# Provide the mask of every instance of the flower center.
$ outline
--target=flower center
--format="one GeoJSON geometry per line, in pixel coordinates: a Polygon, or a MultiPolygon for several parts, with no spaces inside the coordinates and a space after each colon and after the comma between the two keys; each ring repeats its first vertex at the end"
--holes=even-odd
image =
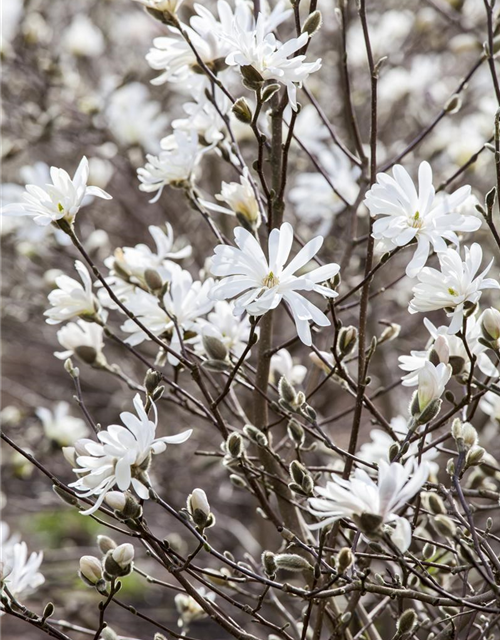
{"type": "Polygon", "coordinates": [[[452,296],[458,296],[458,292],[452,287],[449,287],[448,289],[448,293],[452,296]]]}
{"type": "Polygon", "coordinates": [[[272,288],[278,285],[279,283],[279,278],[275,276],[273,272],[272,271],[263,279],[262,283],[263,285],[264,286],[268,288],[272,288]]]}
{"type": "Polygon", "coordinates": [[[416,211],[413,217],[409,219],[409,226],[419,229],[423,226],[424,222],[423,218],[420,217],[420,212],[416,211]]]}
{"type": "Polygon", "coordinates": [[[58,206],[58,208],[59,212],[63,212],[64,210],[64,208],[60,201],[57,206],[58,206]]]}

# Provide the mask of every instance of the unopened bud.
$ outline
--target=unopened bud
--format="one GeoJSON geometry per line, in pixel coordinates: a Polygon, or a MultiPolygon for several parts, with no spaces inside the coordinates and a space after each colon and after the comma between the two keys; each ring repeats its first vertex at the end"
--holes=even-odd
{"type": "Polygon", "coordinates": [[[480,447],[473,447],[467,453],[465,462],[466,468],[479,465],[483,459],[485,452],[484,448],[480,447]]]}
{"type": "Polygon", "coordinates": [[[297,394],[294,388],[288,381],[284,375],[279,379],[278,387],[280,398],[283,401],[288,405],[293,406],[295,405],[297,398],[297,394]]]}
{"type": "Polygon", "coordinates": [[[101,552],[105,555],[109,551],[115,549],[117,546],[116,542],[111,538],[105,535],[97,535],[97,544],[101,552]]]}
{"type": "Polygon", "coordinates": [[[58,485],[53,485],[52,489],[57,496],[64,502],[72,506],[78,506],[79,502],[77,498],[63,489],[57,486],[58,485]]]}
{"type": "Polygon", "coordinates": [[[153,394],[156,389],[161,381],[162,377],[160,373],[153,369],[149,369],[146,374],[144,381],[144,386],[149,395],[153,394]]]}
{"type": "Polygon", "coordinates": [[[96,361],[98,355],[97,351],[94,347],[86,345],[80,345],[75,348],[74,352],[77,357],[86,364],[93,365],[96,361]]]}
{"type": "Polygon", "coordinates": [[[339,332],[338,337],[338,346],[341,356],[344,357],[351,353],[354,349],[356,345],[358,332],[354,326],[350,326],[346,327],[342,327],[339,332]]]}
{"type": "Polygon", "coordinates": [[[113,550],[111,554],[115,562],[122,568],[124,568],[131,564],[134,558],[134,547],[129,543],[125,543],[120,545],[113,550]]]}
{"type": "Polygon", "coordinates": [[[296,554],[282,553],[284,554],[277,554],[275,557],[275,562],[278,569],[286,570],[292,572],[298,572],[306,570],[311,570],[312,568],[311,564],[304,558],[296,554]]]}
{"type": "Polygon", "coordinates": [[[343,574],[351,567],[354,562],[354,555],[349,547],[343,547],[339,552],[337,558],[337,569],[339,574],[343,574]]]}
{"type": "Polygon", "coordinates": [[[483,313],[482,317],[481,328],[483,336],[486,340],[496,347],[496,343],[500,340],[500,313],[497,309],[489,308],[483,313]]]}
{"type": "Polygon", "coordinates": [[[449,538],[453,538],[456,534],[456,526],[452,520],[448,516],[440,514],[441,515],[436,515],[433,521],[435,529],[443,536],[449,538]]]}
{"type": "Polygon", "coordinates": [[[264,81],[264,79],[260,73],[253,66],[249,65],[244,65],[239,68],[243,78],[243,84],[249,89],[253,91],[258,91],[262,85],[264,81]]]}
{"type": "Polygon", "coordinates": [[[245,98],[240,98],[233,104],[232,111],[237,119],[241,122],[245,124],[251,123],[252,119],[252,112],[245,98]]]}
{"type": "Polygon", "coordinates": [[[87,555],[80,558],[79,565],[81,579],[89,586],[95,586],[102,578],[102,568],[101,563],[97,557],[87,555]]]}
{"type": "Polygon", "coordinates": [[[322,22],[322,16],[320,10],[315,10],[306,19],[302,28],[302,33],[308,33],[310,37],[315,33],[321,28],[322,22]]]}
{"type": "Polygon", "coordinates": [[[242,489],[247,487],[245,480],[236,474],[230,474],[229,479],[232,484],[237,488],[242,489]]]}
{"type": "Polygon", "coordinates": [[[410,633],[413,629],[417,621],[417,616],[416,612],[412,609],[406,609],[402,614],[399,619],[397,623],[397,629],[400,635],[406,634],[410,633]]]}
{"type": "Polygon", "coordinates": [[[428,500],[429,508],[433,514],[437,515],[442,514],[446,514],[447,512],[446,507],[443,500],[438,494],[434,493],[428,493],[428,500]]]}
{"type": "Polygon", "coordinates": [[[276,573],[277,567],[275,559],[276,557],[274,553],[270,551],[264,551],[261,557],[263,567],[265,572],[269,577],[273,577],[276,573]]]}
{"type": "Polygon", "coordinates": [[[265,103],[266,102],[270,100],[280,89],[280,85],[276,83],[271,84],[267,85],[262,89],[261,96],[261,101],[265,103]]]}
{"type": "Polygon", "coordinates": [[[454,94],[445,104],[444,109],[447,113],[452,114],[457,113],[460,109],[462,105],[462,101],[460,96],[458,94],[454,94]]]}
{"type": "Polygon", "coordinates": [[[187,508],[194,522],[199,528],[204,529],[209,525],[215,523],[215,520],[211,514],[210,507],[205,491],[197,487],[188,497],[187,500],[187,508]]]}
{"type": "Polygon", "coordinates": [[[251,441],[260,446],[264,447],[268,447],[268,439],[265,433],[253,426],[254,425],[246,424],[243,429],[244,432],[251,441]]]}
{"type": "Polygon", "coordinates": [[[304,445],[305,439],[305,433],[302,425],[292,418],[289,422],[287,426],[287,432],[289,437],[294,443],[296,447],[300,448],[304,445]]]}
{"type": "Polygon", "coordinates": [[[146,284],[151,292],[155,293],[161,291],[163,286],[163,281],[161,276],[156,270],[148,268],[144,273],[144,277],[146,284]]]}
{"type": "Polygon", "coordinates": [[[101,631],[100,639],[98,640],[118,640],[118,636],[116,632],[111,628],[108,626],[101,631]]]}
{"type": "Polygon", "coordinates": [[[226,442],[226,447],[229,454],[234,458],[238,458],[242,456],[243,450],[243,441],[240,434],[235,432],[231,433],[226,442]]]}
{"type": "Polygon", "coordinates": [[[204,334],[202,337],[203,346],[206,353],[211,360],[220,361],[226,361],[228,357],[228,352],[227,348],[223,342],[218,338],[214,336],[204,334]]]}
{"type": "Polygon", "coordinates": [[[430,558],[434,557],[436,553],[436,546],[430,543],[426,543],[423,548],[422,553],[423,556],[425,560],[429,560],[430,558]]]}

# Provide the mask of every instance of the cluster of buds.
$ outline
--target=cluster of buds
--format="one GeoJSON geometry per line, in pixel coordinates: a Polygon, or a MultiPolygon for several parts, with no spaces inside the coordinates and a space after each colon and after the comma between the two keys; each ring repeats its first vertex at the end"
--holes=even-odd
{"type": "Polygon", "coordinates": [[[293,413],[296,413],[303,416],[309,421],[314,422],[317,416],[315,410],[307,404],[305,394],[301,391],[297,392],[295,389],[286,378],[285,376],[282,376],[279,381],[278,385],[279,397],[279,404],[285,409],[293,413]]]}
{"type": "Polygon", "coordinates": [[[243,431],[250,441],[259,446],[266,448],[268,445],[268,437],[264,432],[252,425],[248,424],[244,426],[243,431]]]}
{"type": "Polygon", "coordinates": [[[105,580],[110,581],[130,574],[133,568],[134,548],[130,543],[124,543],[108,551],[105,556],[103,562],[103,576],[105,580]]]}
{"type": "Polygon", "coordinates": [[[129,492],[110,491],[106,494],[105,501],[115,512],[116,516],[123,520],[134,520],[141,517],[142,513],[142,507],[134,496],[129,492]]]}
{"type": "Polygon", "coordinates": [[[205,491],[197,487],[187,498],[187,513],[200,532],[215,525],[215,516],[211,512],[209,503],[205,491]]]}
{"type": "Polygon", "coordinates": [[[162,396],[165,390],[165,386],[160,386],[160,384],[162,377],[160,373],[154,369],[149,369],[146,374],[144,381],[144,384],[149,402],[157,402],[162,396]]]}
{"type": "MultiPolygon", "coordinates": [[[[457,418],[452,422],[451,433],[456,444],[459,454],[465,454],[465,463],[462,471],[464,471],[471,467],[481,464],[485,455],[485,449],[478,445],[478,435],[476,429],[468,422],[463,423],[457,418]]],[[[454,471],[453,465],[449,465],[450,470],[454,471]]]]}
{"type": "Polygon", "coordinates": [[[482,336],[479,340],[483,345],[494,350],[496,352],[498,352],[500,347],[500,312],[494,308],[489,308],[482,313],[481,324],[481,328],[482,336]]]}
{"type": "Polygon", "coordinates": [[[309,497],[313,495],[314,481],[312,477],[308,472],[305,466],[295,460],[291,462],[289,469],[291,478],[293,480],[288,486],[291,491],[300,495],[309,497]]]}

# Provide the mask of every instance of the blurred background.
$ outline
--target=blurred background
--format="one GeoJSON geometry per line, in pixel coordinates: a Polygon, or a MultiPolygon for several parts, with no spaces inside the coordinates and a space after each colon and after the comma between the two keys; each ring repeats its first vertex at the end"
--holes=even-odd
{"type": "MultiPolygon", "coordinates": [[[[190,99],[181,86],[149,84],[156,75],[144,60],[154,37],[165,34],[165,28],[147,15],[139,4],[125,0],[4,0],[2,9],[3,111],[3,203],[19,202],[25,183],[47,182],[48,166],[64,167],[72,176],[83,154],[90,158],[90,184],[102,187],[114,197],[111,201],[96,200],[78,215],[79,237],[100,268],[116,248],[152,242],[147,226],[171,223],[179,247],[191,243],[194,252],[182,265],[197,276],[215,245],[202,218],[188,207],[181,194],[169,189],[155,205],[138,189],[137,168],[144,165],[146,153],[155,153],[176,119],[185,118],[183,103],[190,99]]],[[[55,475],[67,482],[75,479],[60,450],[85,429],[74,395],[73,383],[54,353],[61,350],[54,327],[43,322],[48,296],[59,273],[73,274],[74,248],[50,227],[38,227],[27,218],[2,218],[2,326],[3,356],[1,417],[4,429],[15,442],[32,452],[55,475]]],[[[368,3],[372,42],[377,57],[387,56],[380,79],[379,164],[393,158],[438,116],[459,85],[480,58],[486,34],[486,18],[479,0],[374,0],[368,3]]],[[[92,629],[97,623],[97,593],[84,587],[76,574],[80,556],[97,554],[96,535],[107,532],[97,522],[62,504],[52,491],[48,480],[19,455],[3,446],[3,521],[26,540],[30,550],[44,549],[43,572],[46,582],[29,602],[38,611],[49,599],[56,604],[56,617],[92,629]]],[[[205,424],[197,424],[173,404],[161,403],[159,429],[163,435],[194,427],[194,437],[154,465],[154,479],[170,503],[181,508],[188,493],[202,482],[217,519],[220,548],[258,558],[263,545],[279,544],[272,527],[255,514],[255,504],[249,495],[232,487],[220,462],[219,436],[205,424]]],[[[468,183],[480,202],[494,183],[494,157],[483,145],[492,137],[496,103],[487,64],[479,64],[454,106],[403,162],[414,178],[420,160],[432,162],[436,186],[447,180],[478,151],[477,160],[451,184],[451,190],[468,183]]],[[[297,145],[293,146],[286,214],[304,240],[319,232],[325,234],[324,261],[341,261],[350,220],[343,204],[297,145]]],[[[428,337],[420,317],[407,315],[410,283],[403,276],[406,259],[395,257],[393,267],[375,279],[374,290],[391,283],[382,304],[372,301],[369,332],[380,336],[387,323],[402,324],[399,340],[378,351],[373,367],[373,390],[398,380],[397,356],[425,347],[428,337]]],[[[341,35],[332,0],[319,0],[325,25],[310,47],[310,57],[323,57],[323,67],[307,84],[341,138],[353,149],[341,70],[341,35]]],[[[303,106],[297,125],[298,134],[351,204],[359,191],[357,170],[330,143],[328,132],[305,95],[298,95],[303,106]]],[[[130,408],[134,393],[114,376],[80,365],[84,401],[95,419],[104,425],[118,422],[119,411],[130,408]]],[[[369,82],[361,31],[352,5],[347,33],[352,94],[364,142],[368,139],[369,82]]],[[[136,573],[124,581],[123,599],[174,628],[178,617],[171,592],[154,588],[136,573]]],[[[349,407],[350,399],[331,380],[315,397],[314,406],[323,421],[349,407]]],[[[202,194],[212,199],[230,172],[214,155],[204,162],[198,183],[202,194]]],[[[108,620],[118,634],[151,639],[155,628],[111,607],[108,620]]],[[[146,368],[111,343],[106,345],[106,357],[141,384],[146,368]]],[[[190,550],[173,520],[153,510],[150,525],[184,552],[190,550]]],[[[389,418],[406,412],[410,391],[400,388],[377,399],[378,405],[389,418]]],[[[1,624],[5,640],[42,638],[43,634],[5,616],[1,624]]],[[[291,351],[295,362],[309,369],[301,387],[311,390],[321,374],[311,365],[306,347],[295,345],[291,351]]],[[[343,287],[357,283],[363,264],[363,246],[357,246],[344,269],[343,287]]],[[[329,436],[341,447],[348,441],[350,419],[324,423],[329,436]]],[[[201,638],[223,638],[216,627],[204,620],[192,624],[191,633],[201,638]]],[[[244,127],[238,128],[238,137],[247,159],[255,158],[255,144],[244,127]]],[[[284,315],[276,336],[277,345],[293,336],[293,328],[284,315]]],[[[475,425],[488,437],[496,431],[485,413],[478,412],[475,425]]],[[[318,464],[336,464],[329,453],[318,448],[309,460],[318,464]]],[[[232,235],[234,219],[222,215],[216,220],[225,235],[232,235]]],[[[475,235],[488,256],[491,252],[489,236],[483,229],[475,235]]],[[[357,307],[344,311],[342,322],[356,324],[357,307]]],[[[186,22],[193,11],[192,0],[185,0],[180,17],[186,22]]],[[[366,213],[361,205],[358,236],[366,232],[366,213]]],[[[372,425],[365,415],[362,440],[367,440],[372,425]]],[[[293,23],[280,26],[284,38],[292,33],[293,23]]],[[[155,349],[148,343],[142,351],[154,360],[155,349]]],[[[318,348],[328,348],[326,336],[319,337],[318,348]]],[[[148,572],[149,560],[144,556],[137,561],[148,572]]],[[[232,90],[246,93],[240,84],[232,90]]],[[[242,394],[245,407],[251,399],[242,394]]]]}

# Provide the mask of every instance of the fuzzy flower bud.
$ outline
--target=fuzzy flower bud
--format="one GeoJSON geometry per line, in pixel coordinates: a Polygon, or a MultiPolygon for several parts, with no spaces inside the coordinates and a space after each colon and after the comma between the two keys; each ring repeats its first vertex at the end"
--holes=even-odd
{"type": "Polygon", "coordinates": [[[241,435],[235,432],[231,433],[226,442],[226,448],[228,452],[233,458],[237,458],[241,457],[244,449],[243,445],[243,441],[241,435]]]}
{"type": "Polygon", "coordinates": [[[433,521],[435,529],[443,536],[449,538],[453,538],[456,534],[456,526],[452,520],[448,516],[442,515],[436,515],[433,521]]]}
{"type": "Polygon", "coordinates": [[[275,559],[276,557],[274,553],[270,551],[264,551],[261,557],[263,567],[265,572],[269,577],[273,577],[277,571],[277,567],[275,559]]]}
{"type": "Polygon", "coordinates": [[[197,487],[187,498],[187,509],[192,518],[194,523],[201,529],[204,529],[215,524],[215,519],[210,510],[210,506],[205,491],[197,487]]]}
{"type": "Polygon", "coordinates": [[[286,570],[292,572],[300,572],[306,570],[311,570],[312,568],[311,564],[304,558],[296,554],[285,553],[281,554],[277,554],[275,557],[276,568],[286,570]]]}
{"type": "Polygon", "coordinates": [[[337,569],[339,574],[343,574],[351,567],[354,562],[355,558],[353,552],[347,547],[343,547],[339,552],[337,559],[337,569]]]}
{"type": "Polygon", "coordinates": [[[356,345],[358,332],[354,326],[350,326],[346,327],[342,327],[339,332],[338,339],[338,345],[339,351],[342,357],[349,355],[354,349],[356,345]]]}
{"type": "Polygon", "coordinates": [[[417,621],[417,616],[416,612],[412,609],[406,609],[402,614],[399,619],[397,623],[397,629],[398,633],[402,635],[410,633],[413,629],[417,621]]]}
{"type": "Polygon", "coordinates": [[[134,547],[129,543],[124,543],[115,548],[112,552],[112,556],[114,561],[122,568],[129,566],[132,562],[134,558],[134,547]]]}
{"type": "Polygon", "coordinates": [[[88,555],[80,557],[79,566],[79,574],[81,578],[87,585],[92,586],[96,585],[102,578],[102,568],[101,563],[98,558],[88,555]]]}
{"type": "Polygon", "coordinates": [[[237,119],[241,122],[245,124],[249,124],[252,120],[252,112],[245,98],[240,98],[233,104],[232,111],[237,119]]]}
{"type": "Polygon", "coordinates": [[[97,544],[101,552],[104,554],[111,550],[114,550],[117,546],[116,542],[111,538],[105,535],[97,535],[97,544]]]}

